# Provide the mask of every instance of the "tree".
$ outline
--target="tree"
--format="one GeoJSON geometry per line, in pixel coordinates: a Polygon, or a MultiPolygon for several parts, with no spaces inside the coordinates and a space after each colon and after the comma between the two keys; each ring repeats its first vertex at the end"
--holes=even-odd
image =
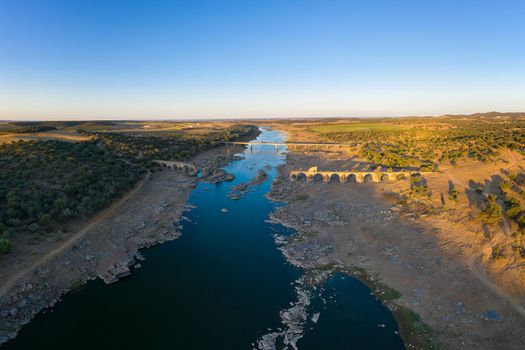
{"type": "Polygon", "coordinates": [[[514,198],[510,198],[512,199],[508,199],[505,203],[508,207],[506,211],[507,216],[510,218],[515,218],[521,213],[521,209],[520,202],[514,198]]]}
{"type": "Polygon", "coordinates": [[[40,226],[36,223],[33,223],[28,226],[28,230],[33,233],[34,233],[40,230],[40,226]]]}
{"type": "Polygon", "coordinates": [[[480,217],[483,222],[487,224],[494,224],[499,223],[502,219],[502,210],[501,206],[497,202],[497,195],[491,194],[488,198],[486,207],[481,211],[480,217]]]}
{"type": "MultiPolygon", "coordinates": [[[[20,234],[32,232],[49,232],[59,230],[64,223],[75,218],[93,215],[131,188],[148,170],[157,166],[152,159],[180,159],[193,156],[198,152],[221,144],[221,141],[234,140],[242,136],[253,135],[258,129],[253,126],[236,125],[222,129],[210,129],[209,132],[186,133],[160,137],[152,136],[132,136],[120,133],[99,133],[82,132],[94,136],[93,140],[75,143],[52,140],[21,141],[8,144],[0,144],[0,237],[13,238],[20,234]]],[[[39,124],[16,125],[34,131],[39,124]]],[[[11,241],[3,241],[6,250],[11,241]]]]}
{"type": "Polygon", "coordinates": [[[0,255],[7,254],[11,251],[12,247],[12,242],[9,240],[5,238],[0,238],[0,255]]]}
{"type": "Polygon", "coordinates": [[[492,249],[492,258],[493,260],[497,260],[503,258],[504,258],[504,256],[503,247],[500,245],[494,245],[492,249]]]}

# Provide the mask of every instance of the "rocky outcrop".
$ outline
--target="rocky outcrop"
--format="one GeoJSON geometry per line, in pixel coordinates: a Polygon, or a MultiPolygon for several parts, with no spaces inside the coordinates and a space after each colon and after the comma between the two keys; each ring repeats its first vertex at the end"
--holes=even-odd
{"type": "Polygon", "coordinates": [[[268,177],[267,173],[262,169],[257,172],[257,174],[254,179],[251,180],[232,187],[228,196],[231,199],[236,200],[242,198],[251,188],[260,184],[265,181],[268,177]]]}
{"type": "Polygon", "coordinates": [[[213,168],[215,169],[204,168],[202,171],[202,176],[201,181],[203,182],[216,184],[214,183],[217,183],[229,181],[233,181],[236,177],[234,175],[229,173],[225,170],[221,168],[213,168]]]}

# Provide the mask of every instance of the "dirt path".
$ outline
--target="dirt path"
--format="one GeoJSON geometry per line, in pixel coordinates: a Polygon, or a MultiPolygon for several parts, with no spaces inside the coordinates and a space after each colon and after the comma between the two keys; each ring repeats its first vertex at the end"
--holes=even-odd
{"type": "Polygon", "coordinates": [[[482,264],[475,262],[481,257],[477,255],[474,255],[469,258],[468,263],[469,270],[473,273],[475,277],[491,290],[491,291],[505,300],[525,319],[525,308],[521,306],[517,300],[507,293],[501,289],[490,280],[482,268],[481,270],[482,264]]]}
{"type": "MultiPolygon", "coordinates": [[[[473,255],[468,260],[467,265],[476,278],[479,280],[493,292],[505,300],[525,319],[525,308],[511,295],[507,293],[491,281],[489,276],[486,273],[481,262],[478,261],[481,256],[479,255],[473,255]]],[[[471,188],[448,172],[448,178],[455,184],[465,189],[469,189],[471,188]]],[[[504,218],[501,227],[507,236],[511,234],[510,226],[506,218],[504,218]]],[[[509,165],[509,169],[518,163],[518,160],[514,159],[513,163],[509,165]]]]}
{"type": "Polygon", "coordinates": [[[137,193],[149,179],[151,174],[149,171],[143,180],[141,180],[132,190],[125,194],[122,198],[105,209],[91,220],[79,231],[74,234],[61,244],[31,264],[20,271],[14,274],[5,281],[0,288],[0,296],[4,295],[14,283],[28,273],[47,261],[69,249],[81,238],[94,227],[100,224],[105,220],[116,212],[123,204],[137,193]]]}

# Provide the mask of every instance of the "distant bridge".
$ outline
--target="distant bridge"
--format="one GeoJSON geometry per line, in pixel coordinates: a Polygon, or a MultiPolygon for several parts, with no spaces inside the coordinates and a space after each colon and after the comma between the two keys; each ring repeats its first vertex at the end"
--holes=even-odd
{"type": "Polygon", "coordinates": [[[196,175],[198,171],[196,166],[194,164],[190,163],[175,161],[158,160],[154,160],[152,161],[156,163],[172,169],[183,171],[187,171],[189,175],[196,175]]]}
{"type": "Polygon", "coordinates": [[[372,182],[391,181],[405,179],[415,176],[432,172],[408,171],[399,171],[395,172],[391,171],[319,171],[317,167],[315,166],[307,170],[292,170],[290,173],[290,180],[293,181],[304,179],[307,181],[321,180],[324,182],[338,181],[342,183],[351,182],[363,183],[366,182],[372,182]]]}

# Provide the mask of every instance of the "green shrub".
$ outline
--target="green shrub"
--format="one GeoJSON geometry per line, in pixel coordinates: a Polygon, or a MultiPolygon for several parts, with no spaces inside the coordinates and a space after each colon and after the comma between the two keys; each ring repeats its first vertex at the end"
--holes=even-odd
{"type": "Polygon", "coordinates": [[[506,192],[511,188],[513,184],[512,181],[508,180],[510,181],[503,181],[498,184],[499,187],[501,191],[505,193],[506,192]]]}
{"type": "Polygon", "coordinates": [[[12,242],[9,240],[4,238],[0,238],[0,255],[7,254],[11,251],[12,247],[12,242]]]}
{"type": "Polygon", "coordinates": [[[506,213],[509,218],[514,218],[518,217],[521,212],[521,206],[519,201],[513,198],[506,200],[505,203],[508,208],[507,207],[506,213]]]}
{"type": "Polygon", "coordinates": [[[492,258],[493,260],[497,260],[502,258],[504,257],[503,248],[499,245],[495,245],[492,250],[492,258]]]}
{"type": "Polygon", "coordinates": [[[502,210],[501,206],[497,202],[497,197],[491,194],[488,199],[488,202],[485,208],[481,211],[480,217],[483,222],[487,224],[494,224],[499,223],[502,219],[502,210]]]}

